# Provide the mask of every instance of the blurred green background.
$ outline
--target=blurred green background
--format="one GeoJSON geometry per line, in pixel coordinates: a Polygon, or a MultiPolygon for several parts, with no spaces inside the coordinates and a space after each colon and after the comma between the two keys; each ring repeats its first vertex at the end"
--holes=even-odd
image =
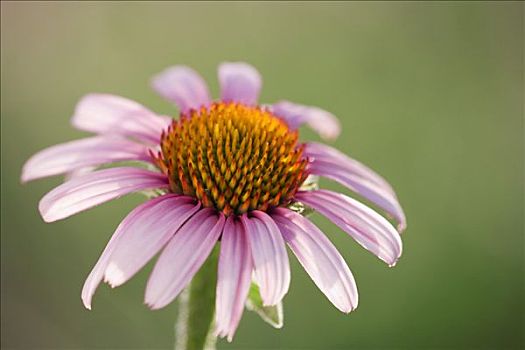
{"type": "MultiPolygon", "coordinates": [[[[333,145],[381,172],[396,188],[409,220],[408,229],[403,236],[404,254],[397,267],[390,269],[317,214],[313,218],[339,248],[356,276],[360,294],[360,308],[349,315],[340,314],[320,293],[293,257],[292,287],[285,300],[285,327],[274,331],[253,314],[246,311],[233,343],[220,342],[221,349],[399,349],[522,348],[524,327],[523,146],[523,3],[384,3],[378,2],[356,3],[103,3],[1,2],[1,62],[2,182],[1,186],[2,346],[6,348],[171,348],[176,304],[152,313],[141,303],[150,265],[123,287],[113,290],[104,285],[98,290],[91,313],[83,308],[80,299],[81,286],[117,224],[143,197],[129,196],[60,222],[45,225],[37,212],[38,199],[62,180],[56,177],[21,186],[19,180],[21,166],[28,157],[44,147],[87,135],[71,128],[68,122],[78,98],[89,92],[109,92],[135,99],[161,113],[177,112],[149,88],[149,77],[172,64],[189,64],[202,73],[217,97],[216,65],[223,60],[245,60],[256,66],[264,76],[263,102],[285,99],[324,107],[340,117],[344,133],[333,145]]],[[[302,134],[303,139],[318,139],[306,128],[302,134]]],[[[326,181],[326,187],[341,188],[326,181]]]]}

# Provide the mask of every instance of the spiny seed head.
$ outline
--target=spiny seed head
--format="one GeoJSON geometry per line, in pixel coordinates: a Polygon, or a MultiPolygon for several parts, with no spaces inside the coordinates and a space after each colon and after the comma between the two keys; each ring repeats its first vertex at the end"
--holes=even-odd
{"type": "Polygon", "coordinates": [[[155,161],[159,168],[168,176],[172,192],[197,197],[205,207],[213,207],[227,215],[244,213],[253,210],[268,210],[269,208],[288,204],[299,187],[307,177],[305,169],[307,160],[302,158],[303,147],[298,144],[298,135],[296,131],[291,131],[286,124],[266,110],[259,107],[252,107],[237,103],[218,102],[182,115],[179,120],[175,120],[161,136],[161,151],[153,155],[155,161]]]}

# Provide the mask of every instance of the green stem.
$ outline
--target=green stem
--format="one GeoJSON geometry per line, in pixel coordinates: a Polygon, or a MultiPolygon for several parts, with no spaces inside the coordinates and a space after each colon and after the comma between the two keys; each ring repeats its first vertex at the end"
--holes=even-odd
{"type": "Polygon", "coordinates": [[[175,327],[176,335],[175,350],[201,350],[205,349],[210,350],[215,349],[216,338],[213,334],[213,320],[215,308],[215,296],[219,250],[219,243],[214,249],[207,260],[194,277],[190,285],[183,291],[179,297],[179,305],[177,322],[175,327]]]}

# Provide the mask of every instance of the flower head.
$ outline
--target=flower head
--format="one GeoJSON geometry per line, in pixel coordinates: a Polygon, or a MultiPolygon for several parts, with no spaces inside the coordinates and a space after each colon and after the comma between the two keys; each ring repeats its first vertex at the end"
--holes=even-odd
{"type": "Polygon", "coordinates": [[[348,313],[358,306],[358,294],[354,279],[345,261],[325,235],[309,220],[292,209],[298,204],[313,208],[329,219],[388,265],[393,266],[401,255],[402,245],[399,234],[406,226],[405,217],[392,187],[380,176],[364,165],[329,146],[318,143],[300,143],[297,127],[307,124],[325,138],[334,138],[340,133],[339,123],[333,115],[321,109],[283,101],[267,106],[257,105],[261,82],[260,74],[246,63],[225,63],[218,67],[222,98],[213,102],[204,81],[192,68],[177,66],[163,71],[152,80],[155,91],[178,106],[181,112],[177,120],[156,114],[138,103],[114,95],[92,94],[85,96],[77,106],[72,122],[76,128],[96,133],[97,136],[69,142],[48,148],[31,157],[23,167],[22,182],[59,174],[68,174],[68,180],[43,197],[38,207],[45,222],[56,221],[129,193],[154,189],[157,196],[138,206],[121,222],[86,281],[82,293],[84,305],[91,309],[91,298],[102,280],[114,287],[123,284],[156,255],[160,254],[146,287],[145,301],[153,310],[166,306],[186,287],[207,258],[217,242],[221,241],[216,298],[216,334],[232,338],[242,315],[252,278],[258,286],[264,305],[277,305],[287,292],[290,284],[290,271],[286,243],[318,287],[339,310],[348,313]],[[397,229],[374,209],[342,193],[304,187],[307,177],[316,175],[334,180],[373,204],[397,222],[397,229]],[[147,167],[116,166],[99,170],[100,165],[132,160],[147,167]]]}

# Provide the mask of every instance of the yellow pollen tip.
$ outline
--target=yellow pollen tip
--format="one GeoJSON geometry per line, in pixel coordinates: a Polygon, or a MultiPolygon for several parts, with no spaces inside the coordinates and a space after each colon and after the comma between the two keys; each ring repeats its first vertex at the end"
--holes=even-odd
{"type": "Polygon", "coordinates": [[[213,207],[227,215],[242,214],[252,210],[267,210],[274,207],[288,204],[299,187],[307,177],[305,169],[307,161],[302,158],[302,147],[298,142],[298,135],[296,131],[291,131],[285,123],[265,109],[247,106],[242,104],[217,102],[208,107],[182,114],[179,120],[175,120],[161,136],[161,151],[152,155],[158,167],[169,177],[171,192],[193,196],[200,200],[205,207],[213,207]]]}

